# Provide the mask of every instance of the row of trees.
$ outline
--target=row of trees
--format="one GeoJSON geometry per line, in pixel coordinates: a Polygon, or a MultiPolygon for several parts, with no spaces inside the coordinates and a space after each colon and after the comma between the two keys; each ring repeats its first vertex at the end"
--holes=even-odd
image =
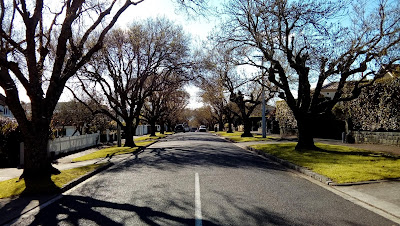
{"type": "Polygon", "coordinates": [[[210,106],[215,120],[218,124],[219,130],[224,130],[224,123],[228,123],[228,132],[232,132],[232,123],[239,120],[244,126],[243,137],[251,137],[252,124],[251,117],[256,109],[261,105],[264,91],[266,102],[274,98],[278,90],[268,82],[260,82],[263,75],[261,72],[255,72],[251,75],[248,74],[248,69],[238,67],[237,55],[231,50],[233,46],[223,45],[217,42],[211,40],[208,44],[210,48],[203,52],[202,58],[202,75],[199,79],[199,86],[202,91],[201,96],[204,103],[210,106]]]}
{"type": "MultiPolygon", "coordinates": [[[[84,76],[79,79],[84,93],[93,94],[90,90],[94,84],[105,94],[105,98],[91,98],[95,101],[107,101],[114,112],[108,116],[121,123],[120,117],[129,125],[137,118],[145,99],[152,94],[144,91],[141,87],[156,86],[155,90],[162,90],[156,85],[161,81],[174,76],[179,77],[183,74],[179,59],[185,59],[187,52],[187,44],[180,42],[186,38],[178,29],[172,28],[164,32],[155,27],[146,32],[140,24],[133,24],[129,34],[119,30],[113,33],[116,39],[109,41],[107,36],[121,15],[128,7],[138,5],[145,0],[105,1],[91,1],[69,0],[60,2],[37,0],[33,2],[19,1],[1,1],[0,2],[0,85],[6,93],[6,102],[19,124],[25,143],[25,158],[24,175],[27,193],[41,187],[57,189],[51,180],[49,175],[60,172],[53,167],[47,155],[47,144],[50,133],[50,123],[57,103],[68,81],[78,74],[84,76]],[[18,84],[23,87],[31,101],[31,115],[29,118],[23,109],[19,96],[18,84]],[[146,42],[154,42],[146,48],[140,45],[146,42]],[[130,64],[126,64],[129,59],[135,59],[130,64]],[[117,75],[119,79],[110,80],[117,75]],[[132,42],[124,42],[128,38],[132,42]],[[124,44],[117,47],[118,42],[124,44]],[[154,56],[157,60],[149,60],[154,56]]],[[[204,0],[175,1],[191,10],[204,4],[204,0]]],[[[108,114],[104,109],[100,109],[104,114],[108,114]]]]}
{"type": "MultiPolygon", "coordinates": [[[[279,90],[279,97],[285,101],[291,110],[297,122],[299,137],[296,149],[311,149],[316,148],[313,140],[313,120],[330,112],[337,103],[352,100],[359,96],[363,88],[370,86],[377,79],[383,76],[392,65],[399,62],[400,58],[399,50],[400,44],[400,6],[397,1],[383,0],[367,4],[363,1],[317,1],[313,0],[299,1],[273,0],[232,0],[225,6],[225,20],[217,37],[218,46],[227,47],[221,52],[213,51],[221,57],[216,67],[224,70],[217,70],[223,79],[238,72],[237,65],[251,65],[264,71],[270,85],[279,90]],[[321,98],[321,87],[328,81],[338,81],[338,87],[332,99],[321,98]],[[353,81],[351,88],[348,92],[343,92],[345,85],[348,81],[353,81]],[[233,68],[225,67],[225,59],[229,59],[233,68]],[[314,83],[316,88],[311,88],[314,83]]],[[[226,87],[230,92],[231,100],[254,102],[255,92],[242,99],[243,91],[232,93],[230,87],[240,87],[234,83],[226,82],[226,87]]],[[[260,77],[247,75],[248,81],[261,81],[260,77]]],[[[235,83],[241,80],[237,77],[235,83]]],[[[243,90],[252,90],[248,88],[243,90]]]]}
{"type": "Polygon", "coordinates": [[[96,105],[86,105],[93,114],[104,114],[119,124],[125,132],[125,146],[131,147],[135,146],[133,139],[134,132],[142,119],[146,120],[152,127],[152,136],[155,132],[155,126],[158,121],[162,124],[172,121],[166,117],[175,111],[185,107],[189,95],[183,89],[184,84],[192,79],[192,65],[189,50],[189,39],[184,33],[181,28],[164,18],[148,19],[143,22],[134,22],[127,30],[115,29],[106,39],[105,46],[78,72],[77,85],[73,90],[74,94],[79,90],[75,97],[83,103],[82,97],[88,99],[96,105]]]}

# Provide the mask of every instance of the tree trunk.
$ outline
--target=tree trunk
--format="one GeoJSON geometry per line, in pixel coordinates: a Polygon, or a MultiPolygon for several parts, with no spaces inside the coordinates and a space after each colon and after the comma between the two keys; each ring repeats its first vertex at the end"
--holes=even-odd
{"type": "Polygon", "coordinates": [[[165,132],[164,122],[162,121],[160,124],[160,134],[164,134],[165,132]]]}
{"type": "Polygon", "coordinates": [[[224,131],[224,125],[223,121],[219,121],[218,126],[219,124],[219,131],[224,131]]]}
{"type": "Polygon", "coordinates": [[[167,132],[172,132],[172,123],[167,121],[167,132]]]}
{"type": "Polygon", "coordinates": [[[123,128],[125,135],[125,142],[124,146],[127,147],[134,147],[136,146],[133,138],[133,132],[132,123],[130,123],[126,122],[126,126],[123,127],[123,128]]]}
{"type": "Polygon", "coordinates": [[[309,150],[313,150],[317,149],[314,143],[313,136],[313,122],[312,117],[308,116],[305,116],[301,117],[296,117],[298,128],[298,142],[295,148],[297,150],[305,150],[305,149],[309,150]]]}
{"type": "Polygon", "coordinates": [[[51,193],[55,193],[60,191],[60,188],[57,187],[51,179],[51,174],[59,174],[60,172],[51,165],[51,160],[47,153],[47,149],[49,133],[49,125],[46,126],[46,122],[36,122],[31,128],[31,130],[27,132],[23,132],[24,140],[25,151],[24,156],[24,165],[23,178],[24,178],[26,187],[23,193],[24,194],[51,193]]]}
{"type": "Polygon", "coordinates": [[[151,132],[150,136],[156,136],[156,121],[154,120],[150,120],[149,123],[151,128],[151,132]]]}
{"type": "Polygon", "coordinates": [[[232,122],[230,121],[228,121],[228,128],[227,133],[233,133],[232,128],[232,122]]]}
{"type": "Polygon", "coordinates": [[[243,118],[244,126],[244,133],[240,136],[243,137],[253,137],[253,133],[252,135],[251,130],[252,124],[250,118],[243,118]]]}

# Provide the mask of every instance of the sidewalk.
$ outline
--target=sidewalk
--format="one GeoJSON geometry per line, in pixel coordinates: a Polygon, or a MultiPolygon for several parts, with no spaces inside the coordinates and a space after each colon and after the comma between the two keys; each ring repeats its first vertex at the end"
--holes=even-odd
{"type": "MultiPolygon", "coordinates": [[[[395,180],[373,181],[355,185],[339,186],[330,186],[316,181],[314,182],[324,187],[353,202],[358,204],[395,222],[400,225],[400,178],[395,180]]],[[[400,155],[400,147],[385,145],[363,144],[351,144],[343,143],[339,140],[319,139],[317,138],[313,140],[317,143],[323,143],[337,145],[349,146],[366,150],[380,152],[385,152],[393,155],[400,155]]],[[[264,141],[236,143],[234,144],[245,149],[249,146],[259,144],[294,142],[292,138],[287,140],[264,141]]]]}

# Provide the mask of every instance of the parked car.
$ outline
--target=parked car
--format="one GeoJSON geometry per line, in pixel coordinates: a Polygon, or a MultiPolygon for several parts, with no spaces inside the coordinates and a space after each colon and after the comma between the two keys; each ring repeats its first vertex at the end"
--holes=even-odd
{"type": "Polygon", "coordinates": [[[201,125],[198,130],[200,132],[206,132],[207,130],[206,126],[202,125],[201,125]]]}
{"type": "Polygon", "coordinates": [[[185,132],[185,129],[183,125],[181,124],[177,124],[179,125],[176,125],[174,130],[176,133],[179,132],[185,132]]]}

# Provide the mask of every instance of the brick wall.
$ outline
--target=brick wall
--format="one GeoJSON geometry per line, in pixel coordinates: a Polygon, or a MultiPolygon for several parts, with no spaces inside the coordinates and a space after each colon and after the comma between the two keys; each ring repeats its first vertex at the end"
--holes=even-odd
{"type": "Polygon", "coordinates": [[[355,143],[363,143],[378,144],[393,145],[400,146],[400,132],[379,132],[359,131],[352,131],[352,135],[355,139],[355,143]]]}

